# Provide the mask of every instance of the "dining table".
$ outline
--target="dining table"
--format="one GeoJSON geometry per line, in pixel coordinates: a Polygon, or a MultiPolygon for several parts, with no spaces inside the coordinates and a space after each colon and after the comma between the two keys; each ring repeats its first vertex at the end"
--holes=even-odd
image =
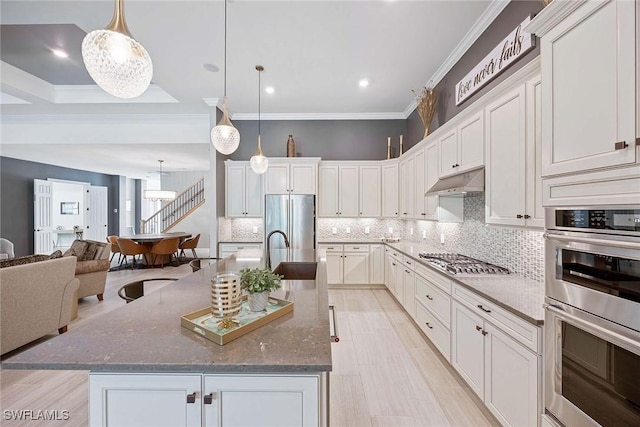
{"type": "MultiPolygon", "coordinates": [[[[127,236],[120,236],[120,238],[125,238],[133,240],[138,244],[149,246],[149,247],[164,239],[178,237],[180,238],[180,243],[193,236],[191,233],[183,232],[174,232],[172,233],[157,233],[135,234],[127,236]]],[[[143,257],[143,264],[153,266],[166,264],[170,262],[170,255],[157,255],[154,261],[152,261],[151,257],[143,257]]]]}

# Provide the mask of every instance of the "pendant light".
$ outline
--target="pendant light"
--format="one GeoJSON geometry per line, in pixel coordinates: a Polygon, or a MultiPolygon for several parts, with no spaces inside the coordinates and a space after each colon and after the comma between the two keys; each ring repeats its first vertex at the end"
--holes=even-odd
{"type": "Polygon", "coordinates": [[[260,110],[261,88],[261,84],[260,75],[264,68],[264,67],[260,65],[256,65],[256,69],[258,72],[258,116],[258,128],[257,145],[257,149],[256,153],[250,160],[250,165],[253,171],[257,174],[263,174],[267,171],[269,162],[268,158],[263,154],[261,147],[260,110]]]}
{"type": "Polygon", "coordinates": [[[226,55],[227,33],[227,0],[225,0],[224,5],[224,90],[222,118],[218,123],[211,131],[211,140],[216,150],[222,154],[227,155],[231,154],[238,148],[240,141],[240,135],[238,130],[234,127],[229,118],[227,107],[227,61],[226,55]]]}
{"type": "Polygon", "coordinates": [[[159,168],[160,182],[160,190],[145,190],[144,195],[145,199],[154,200],[159,200],[168,201],[176,199],[176,192],[168,190],[162,190],[162,164],[165,160],[158,160],[159,164],[160,164],[159,168]]]}
{"type": "Polygon", "coordinates": [[[114,96],[127,99],[139,96],[149,87],[153,73],[153,67],[151,59],[145,48],[132,37],[126,24],[124,16],[124,0],[115,0],[114,16],[106,28],[93,31],[86,35],[82,43],[82,55],[85,66],[89,74],[99,87],[114,96]]]}

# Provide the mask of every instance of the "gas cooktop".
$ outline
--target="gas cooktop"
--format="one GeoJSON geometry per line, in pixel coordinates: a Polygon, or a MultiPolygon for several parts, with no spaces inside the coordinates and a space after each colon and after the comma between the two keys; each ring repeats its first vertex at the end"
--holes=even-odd
{"type": "Polygon", "coordinates": [[[430,253],[422,252],[417,255],[432,265],[453,274],[510,274],[509,270],[505,268],[458,254],[442,253],[430,253]]]}

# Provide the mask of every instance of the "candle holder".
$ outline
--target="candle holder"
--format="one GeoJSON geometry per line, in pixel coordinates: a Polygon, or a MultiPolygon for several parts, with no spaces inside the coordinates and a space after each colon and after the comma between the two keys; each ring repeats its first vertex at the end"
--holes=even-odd
{"type": "Polygon", "coordinates": [[[400,157],[403,153],[403,135],[400,135],[399,138],[399,155],[400,157]]]}
{"type": "Polygon", "coordinates": [[[387,140],[387,159],[391,159],[391,137],[388,137],[387,140]]]}

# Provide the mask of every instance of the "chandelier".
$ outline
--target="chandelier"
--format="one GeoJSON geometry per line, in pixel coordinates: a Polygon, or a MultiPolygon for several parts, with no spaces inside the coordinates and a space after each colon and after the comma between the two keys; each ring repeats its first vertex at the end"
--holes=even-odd
{"type": "Polygon", "coordinates": [[[137,97],[145,91],[149,85],[153,74],[153,67],[151,59],[145,48],[132,37],[125,22],[124,13],[124,0],[116,0],[113,18],[106,28],[93,31],[86,35],[82,44],[82,57],[88,72],[97,85],[110,94],[125,99],[137,97]]]}
{"type": "Polygon", "coordinates": [[[145,190],[144,194],[144,198],[147,199],[156,201],[157,200],[168,201],[176,199],[176,192],[168,190],[162,190],[162,164],[165,160],[158,160],[159,164],[160,164],[159,168],[160,182],[160,190],[145,190]]]}
{"type": "Polygon", "coordinates": [[[227,0],[225,0],[224,5],[224,89],[223,106],[222,111],[223,115],[220,121],[211,131],[211,140],[216,150],[222,154],[227,155],[231,154],[238,148],[240,141],[240,136],[239,132],[233,125],[229,119],[227,105],[227,61],[226,57],[227,33],[227,0]]]}
{"type": "Polygon", "coordinates": [[[264,69],[264,67],[260,65],[256,65],[256,69],[258,72],[258,124],[257,151],[255,155],[251,157],[250,161],[250,165],[253,171],[257,174],[263,174],[268,170],[269,161],[267,157],[263,153],[261,147],[260,110],[261,88],[261,82],[260,77],[261,73],[264,69]]]}

